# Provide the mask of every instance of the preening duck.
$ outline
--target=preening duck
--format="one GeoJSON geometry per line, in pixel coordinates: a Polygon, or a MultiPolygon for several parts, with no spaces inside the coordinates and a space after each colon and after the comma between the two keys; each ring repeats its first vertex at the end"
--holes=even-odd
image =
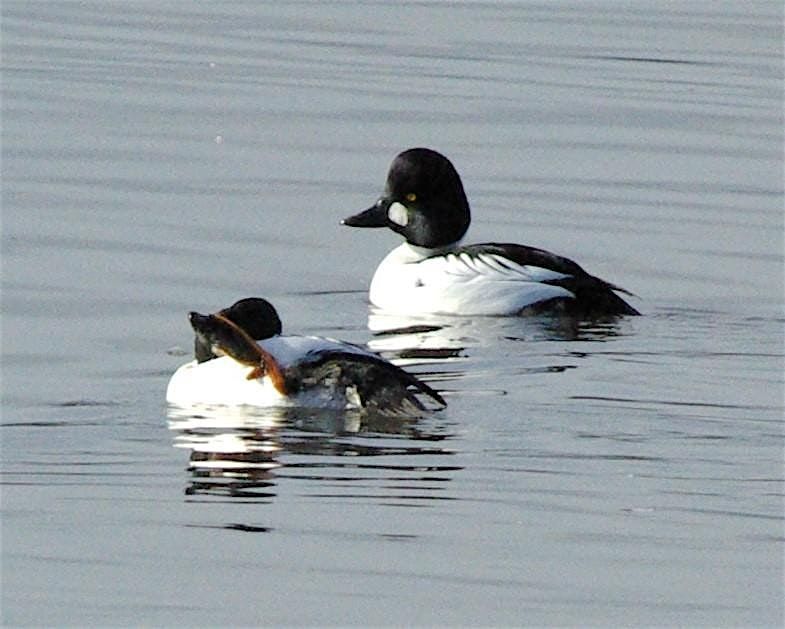
{"type": "Polygon", "coordinates": [[[455,315],[514,315],[555,311],[585,317],[617,315],[636,315],[641,314],[617,294],[630,292],[588,273],[576,262],[544,250],[519,244],[503,243],[461,244],[470,224],[470,208],[460,177],[453,165],[444,155],[427,148],[413,148],[396,155],[389,169],[384,193],[371,208],[343,220],[343,224],[354,227],[388,227],[405,238],[406,242],[389,253],[379,265],[372,279],[369,296],[372,304],[385,311],[412,315],[435,313],[455,315]]]}
{"type": "Polygon", "coordinates": [[[189,320],[195,334],[195,360],[181,366],[171,378],[167,388],[167,401],[178,406],[208,405],[294,406],[357,409],[386,413],[409,413],[427,409],[418,396],[426,398],[439,407],[447,406],[442,397],[429,386],[407,372],[362,347],[341,341],[315,336],[284,336],[278,314],[270,303],[260,298],[248,298],[214,314],[189,313],[189,320]]]}

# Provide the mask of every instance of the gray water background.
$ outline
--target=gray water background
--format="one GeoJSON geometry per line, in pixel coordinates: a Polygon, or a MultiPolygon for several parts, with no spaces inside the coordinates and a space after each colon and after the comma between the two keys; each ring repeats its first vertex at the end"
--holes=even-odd
{"type": "Polygon", "coordinates": [[[757,625],[783,624],[783,14],[779,2],[397,2],[6,2],[2,4],[2,615],[3,625],[757,625]],[[634,291],[643,317],[575,327],[545,320],[481,319],[449,321],[443,334],[372,339],[365,293],[375,265],[399,240],[391,233],[345,229],[338,220],[373,203],[396,152],[423,144],[448,154],[461,172],[475,214],[469,241],[508,239],[570,255],[590,271],[634,291]],[[420,421],[356,423],[355,418],[300,412],[181,417],[165,407],[166,380],[191,349],[186,312],[214,310],[250,294],[275,302],[288,332],[323,334],[374,345],[443,391],[450,408],[420,421]]]}

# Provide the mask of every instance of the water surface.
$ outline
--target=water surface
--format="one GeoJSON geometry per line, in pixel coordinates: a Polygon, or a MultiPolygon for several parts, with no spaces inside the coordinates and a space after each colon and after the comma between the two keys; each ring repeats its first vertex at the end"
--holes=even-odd
{"type": "Polygon", "coordinates": [[[585,2],[580,4],[451,2],[352,3],[4,2],[2,9],[3,102],[2,149],[2,620],[6,625],[782,625],[783,417],[782,8],[778,2],[689,4],[585,2]],[[338,221],[375,201],[395,153],[418,144],[442,150],[457,165],[474,209],[470,240],[512,240],[570,255],[592,272],[635,292],[643,317],[606,322],[490,318],[440,319],[430,331],[377,336],[390,323],[369,317],[365,294],[374,267],[398,239],[389,233],[343,229],[338,221]],[[212,311],[248,295],[266,296],[278,307],[288,332],[324,334],[369,345],[420,375],[444,394],[450,407],[427,417],[392,420],[313,411],[222,411],[185,415],[164,404],[166,381],[192,348],[186,312],[212,311]]]}

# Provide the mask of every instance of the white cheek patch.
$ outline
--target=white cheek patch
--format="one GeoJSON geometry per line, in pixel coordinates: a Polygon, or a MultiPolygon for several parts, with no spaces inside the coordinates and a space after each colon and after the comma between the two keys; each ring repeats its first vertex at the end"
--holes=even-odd
{"type": "Polygon", "coordinates": [[[408,212],[405,206],[398,202],[393,202],[388,209],[388,217],[390,221],[400,226],[405,227],[408,223],[408,212]]]}

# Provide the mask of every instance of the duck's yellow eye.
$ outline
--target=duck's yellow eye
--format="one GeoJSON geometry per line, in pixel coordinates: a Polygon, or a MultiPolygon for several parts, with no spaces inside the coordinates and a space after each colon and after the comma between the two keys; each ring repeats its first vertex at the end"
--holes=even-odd
{"type": "Polygon", "coordinates": [[[414,193],[408,193],[405,197],[408,202],[413,202],[417,199],[417,195],[414,193]]]}

